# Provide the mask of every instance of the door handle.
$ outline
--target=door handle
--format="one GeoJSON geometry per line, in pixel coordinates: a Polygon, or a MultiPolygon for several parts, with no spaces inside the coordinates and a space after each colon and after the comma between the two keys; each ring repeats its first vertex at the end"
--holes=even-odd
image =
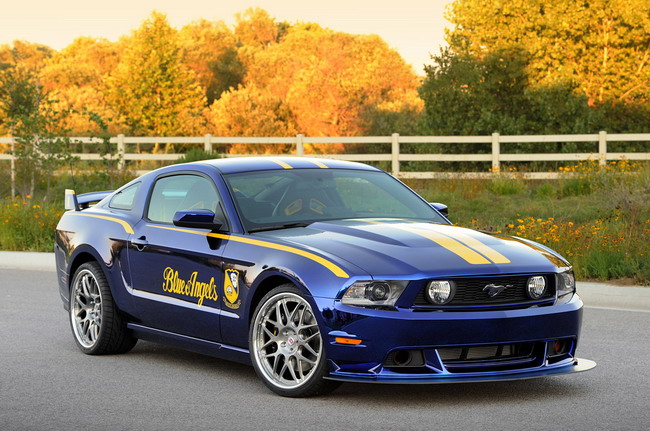
{"type": "Polygon", "coordinates": [[[136,239],[131,240],[131,242],[135,247],[138,251],[143,251],[148,244],[148,241],[146,240],[146,236],[143,235],[136,239]]]}

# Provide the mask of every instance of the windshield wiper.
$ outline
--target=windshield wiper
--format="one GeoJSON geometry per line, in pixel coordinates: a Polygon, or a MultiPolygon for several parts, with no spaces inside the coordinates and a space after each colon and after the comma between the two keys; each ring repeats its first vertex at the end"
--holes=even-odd
{"type": "Polygon", "coordinates": [[[313,223],[313,222],[308,223],[304,222],[298,222],[294,223],[290,223],[279,225],[268,226],[249,229],[248,231],[249,233],[265,231],[276,230],[286,229],[298,227],[306,227],[313,223]]]}

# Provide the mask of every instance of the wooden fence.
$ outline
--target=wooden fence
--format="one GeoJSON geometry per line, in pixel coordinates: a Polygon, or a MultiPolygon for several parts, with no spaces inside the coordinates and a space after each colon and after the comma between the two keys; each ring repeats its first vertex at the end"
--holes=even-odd
{"type": "MultiPolygon", "coordinates": [[[[495,134],[484,136],[402,136],[395,134],[388,136],[348,137],[306,137],[301,134],[294,137],[219,137],[208,135],[200,137],[130,137],[119,135],[110,139],[110,144],[115,145],[114,158],[123,170],[128,161],[172,161],[182,157],[182,153],[167,154],[127,152],[127,146],[146,144],[202,145],[205,151],[212,153],[215,145],[244,144],[291,145],[291,155],[317,157],[362,162],[389,162],[391,174],[404,179],[424,178],[435,178],[456,176],[473,177],[486,177],[500,171],[502,162],[526,162],[598,160],[601,165],[613,160],[650,161],[650,134],[609,134],[602,131],[596,134],[554,135],[527,135],[515,136],[495,134]],[[401,171],[401,162],[487,162],[492,167],[488,172],[455,172],[401,171]],[[515,143],[568,143],[572,142],[591,143],[594,151],[577,153],[531,153],[527,154],[508,152],[508,145],[515,143]],[[390,145],[390,152],[355,154],[346,153],[332,154],[305,154],[305,144],[379,144],[390,145]],[[455,153],[425,154],[399,151],[401,144],[414,144],[410,147],[430,143],[445,144],[452,148],[457,144],[467,143],[484,144],[487,151],[482,154],[467,154],[455,153]],[[612,142],[641,142],[646,152],[608,152],[608,144],[612,142]]],[[[522,177],[534,179],[557,178],[558,172],[523,172],[522,177]]],[[[74,155],[83,160],[102,160],[102,154],[82,152],[74,155]]],[[[77,145],[102,143],[97,139],[80,137],[71,139],[77,145]]],[[[10,160],[13,168],[15,158],[9,153],[0,154],[0,160],[10,160]]],[[[237,154],[222,153],[221,157],[245,157],[257,154],[237,154]]],[[[11,138],[0,138],[0,144],[10,144],[12,149],[15,141],[11,138]]]]}

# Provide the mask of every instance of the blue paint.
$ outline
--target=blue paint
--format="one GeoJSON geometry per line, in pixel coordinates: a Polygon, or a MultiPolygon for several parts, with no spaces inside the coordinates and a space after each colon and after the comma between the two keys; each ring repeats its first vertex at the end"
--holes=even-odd
{"type": "MultiPolygon", "coordinates": [[[[102,199],[97,205],[81,211],[67,211],[58,223],[55,247],[60,294],[66,308],[69,300],[69,284],[75,267],[84,259],[94,259],[102,265],[117,305],[139,337],[249,364],[248,347],[249,323],[261,288],[271,280],[283,280],[299,287],[314,310],[331,367],[330,378],[351,381],[394,382],[436,382],[508,380],[587,370],[592,362],[584,360],[582,365],[575,365],[575,350],[579,340],[583,304],[577,294],[563,304],[555,304],[555,297],[519,304],[469,306],[453,312],[443,307],[416,307],[412,304],[430,279],[461,279],[543,274],[552,281],[556,274],[570,269],[570,264],[557,253],[532,241],[455,227],[431,208],[433,221],[361,218],[314,221],[309,226],[247,233],[224,175],[286,169],[274,159],[260,157],[209,161],[170,166],[148,173],[112,193],[102,192],[85,196],[89,199],[102,199]],[[195,174],[209,180],[221,199],[220,208],[228,224],[228,232],[181,228],[172,224],[146,220],[146,210],[155,180],[174,174],[195,174]],[[466,373],[448,371],[437,350],[457,346],[516,345],[530,343],[540,350],[527,368],[500,369],[466,373]],[[345,289],[358,280],[405,280],[410,281],[393,309],[365,308],[341,304],[345,289]],[[507,263],[472,264],[464,253],[439,244],[424,235],[413,233],[413,229],[447,238],[478,241],[505,258],[507,263]],[[187,283],[215,283],[217,296],[199,300],[184,291],[168,291],[177,280],[187,283]],[[401,350],[422,352],[423,364],[415,369],[385,366],[389,354],[401,350]],[[107,206],[114,194],[136,182],[141,182],[132,210],[116,210],[107,206]],[[546,349],[557,339],[573,340],[567,357],[556,363],[548,358],[546,349]],[[225,300],[224,273],[227,269],[238,277],[237,304],[225,300]],[[361,338],[360,345],[337,344],[335,337],[361,338]],[[174,273],[174,279],[165,279],[169,267],[174,273]],[[332,265],[348,276],[336,275],[332,265]]],[[[331,170],[382,172],[375,168],[356,163],[317,159],[331,170]]],[[[323,169],[311,159],[280,158],[294,169],[323,169]]]]}

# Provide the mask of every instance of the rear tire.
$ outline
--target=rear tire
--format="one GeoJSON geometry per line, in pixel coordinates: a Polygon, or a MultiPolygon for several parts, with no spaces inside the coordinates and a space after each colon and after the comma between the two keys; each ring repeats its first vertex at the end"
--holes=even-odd
{"type": "Polygon", "coordinates": [[[305,397],[328,394],[339,386],[340,382],[325,379],[329,372],[322,337],[312,309],[300,290],[291,284],[282,284],[264,296],[256,308],[249,331],[249,343],[251,359],[256,372],[267,387],[277,394],[288,397],[305,397]]]}
{"type": "Polygon", "coordinates": [[[126,323],[119,314],[115,305],[108,282],[98,262],[88,262],[81,265],[75,272],[71,286],[69,308],[69,319],[74,339],[80,350],[86,354],[95,355],[124,353],[130,351],[135,345],[137,341],[126,327],[126,323]]]}

